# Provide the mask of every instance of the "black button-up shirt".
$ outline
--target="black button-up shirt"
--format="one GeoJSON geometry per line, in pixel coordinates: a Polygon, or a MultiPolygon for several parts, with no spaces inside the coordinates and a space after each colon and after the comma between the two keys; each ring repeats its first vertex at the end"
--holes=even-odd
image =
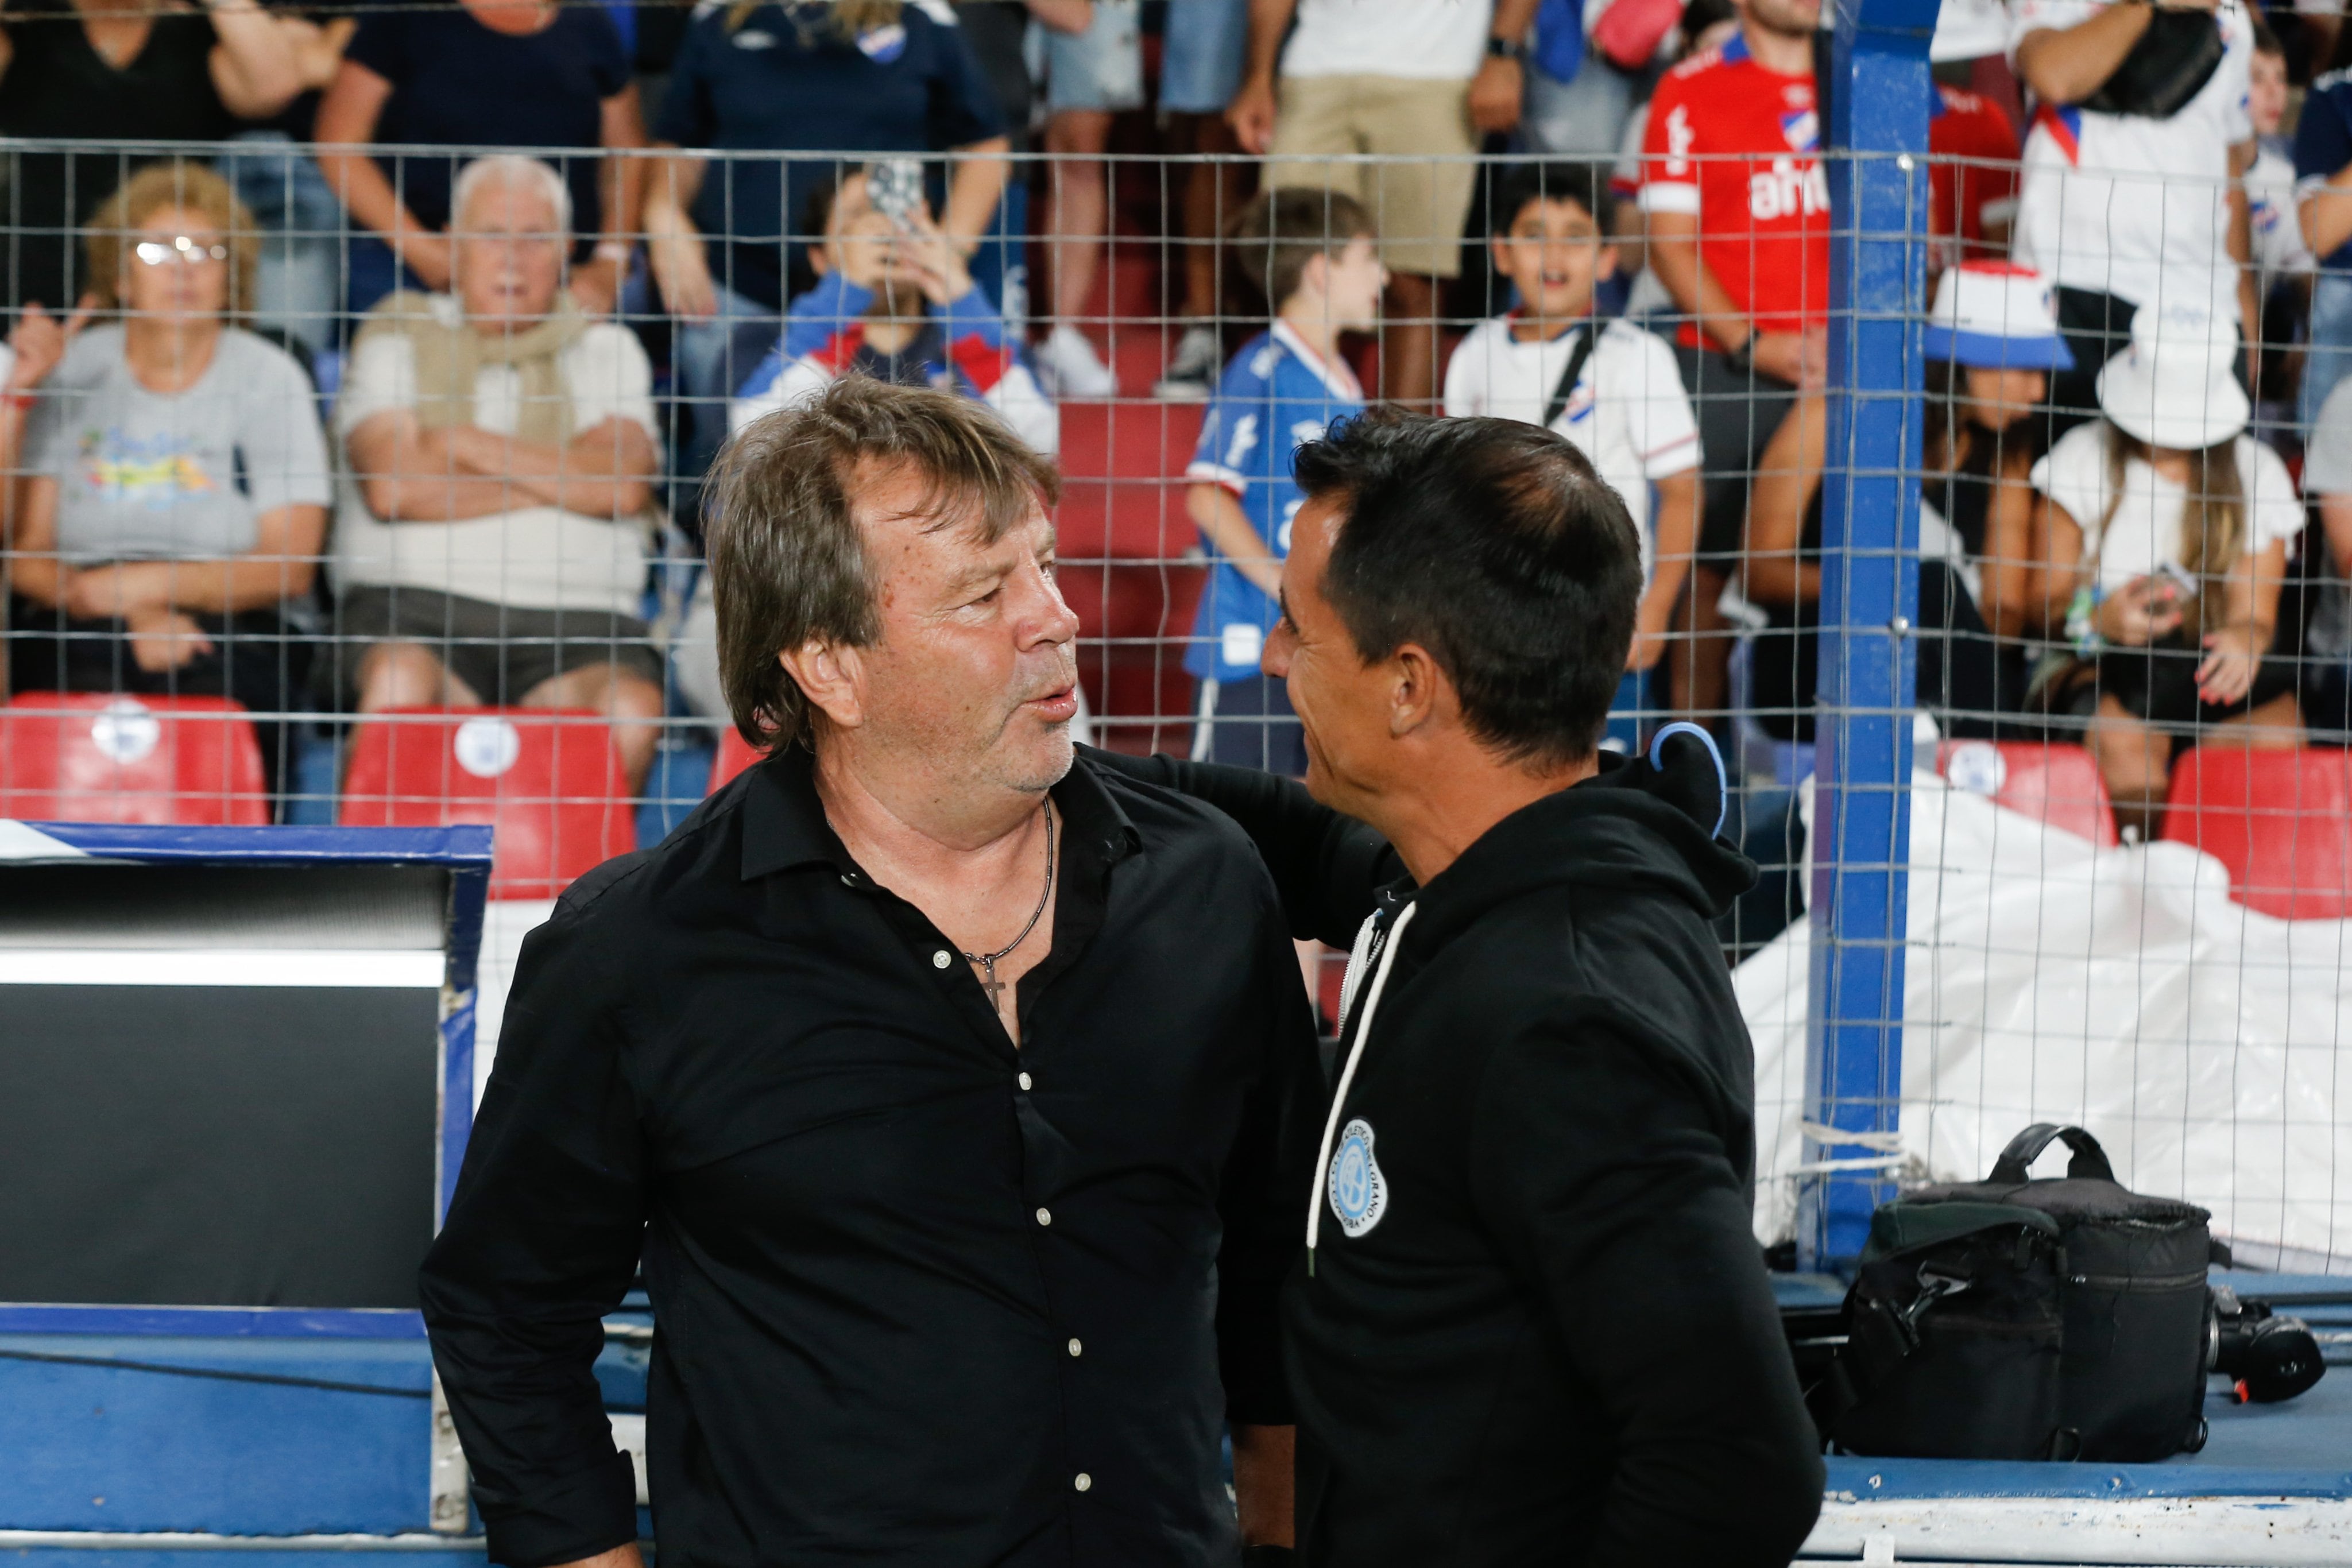
{"type": "Polygon", "coordinates": [[[1050,956],[1020,981],[1017,1051],[969,967],[926,917],[858,869],[825,821],[805,752],[786,751],[714,798],[661,847],[610,862],[575,884],[524,946],[498,1053],[448,1218],[422,1273],[423,1306],[497,1562],[526,1567],[583,1557],[635,1539],[630,1467],[614,1450],[590,1366],[641,1252],[658,1326],[648,1391],[651,1496],[665,1563],[1193,1564],[1231,1562],[1236,1545],[1218,1458],[1223,1423],[1287,1424],[1276,1296],[1298,1247],[1320,1105],[1310,1020],[1269,876],[1240,831],[1202,806],[1079,761],[1054,793],[1064,848],[1050,956]]]}

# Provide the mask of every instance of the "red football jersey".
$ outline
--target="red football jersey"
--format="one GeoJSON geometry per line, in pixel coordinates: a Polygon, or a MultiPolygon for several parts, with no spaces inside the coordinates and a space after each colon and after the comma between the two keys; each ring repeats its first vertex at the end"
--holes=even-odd
{"type": "MultiPolygon", "coordinates": [[[[1644,142],[1641,204],[1645,212],[1684,213],[1698,217],[1700,260],[1759,330],[1791,331],[1825,323],[1828,296],[1830,207],[1826,181],[1818,162],[1820,131],[1812,78],[1770,72],[1754,60],[1737,35],[1727,45],[1685,61],[1665,75],[1653,96],[1644,142]]],[[[1685,322],[1678,337],[1687,346],[1702,345],[1696,326],[1685,322]]]]}
{"type": "Polygon", "coordinates": [[[2005,230],[2014,216],[2019,176],[2020,140],[2009,118],[1990,99],[1939,83],[1929,127],[1931,204],[1931,232],[1939,241],[1933,262],[1938,270],[1965,259],[1996,259],[2008,255],[2007,234],[1994,240],[1988,232],[1997,226],[2005,230]]]}

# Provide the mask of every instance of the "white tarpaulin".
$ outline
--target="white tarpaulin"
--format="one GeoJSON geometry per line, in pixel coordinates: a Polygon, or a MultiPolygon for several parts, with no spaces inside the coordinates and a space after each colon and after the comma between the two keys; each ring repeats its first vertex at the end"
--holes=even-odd
{"type": "MultiPolygon", "coordinates": [[[[2012,1134],[2034,1121],[2082,1124],[2102,1142],[2126,1186],[2204,1205],[2247,1264],[2352,1273],[2352,921],[2280,921],[2230,903],[2225,868],[2206,854],[2171,842],[2105,850],[1921,772],[1914,781],[1897,1178],[1906,1181],[1981,1179],[2012,1134]]],[[[1759,1239],[1773,1242],[1792,1235],[1803,1090],[1810,929],[1802,919],[1737,970],[1734,983],[1757,1047],[1759,1239]]]]}

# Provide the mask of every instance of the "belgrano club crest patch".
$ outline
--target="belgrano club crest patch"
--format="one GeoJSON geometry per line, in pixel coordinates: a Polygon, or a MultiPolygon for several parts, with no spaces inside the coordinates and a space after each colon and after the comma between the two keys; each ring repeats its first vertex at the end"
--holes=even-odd
{"type": "Polygon", "coordinates": [[[1370,1230],[1383,1216],[1386,1199],[1385,1180],[1374,1156],[1375,1135],[1368,1123],[1360,1118],[1351,1120],[1343,1130],[1330,1166],[1328,1184],[1329,1202],[1347,1237],[1359,1238],[1370,1230]]]}

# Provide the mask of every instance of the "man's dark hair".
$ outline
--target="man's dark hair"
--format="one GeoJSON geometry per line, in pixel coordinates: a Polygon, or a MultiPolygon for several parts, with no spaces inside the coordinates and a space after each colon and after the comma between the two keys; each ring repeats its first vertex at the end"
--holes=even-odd
{"type": "Polygon", "coordinates": [[[2256,19],[2250,33],[2252,52],[2284,58],[2284,46],[2277,34],[2266,21],[2256,19]]]}
{"type": "Polygon", "coordinates": [[[1467,726],[1477,738],[1511,761],[1549,766],[1581,760],[1596,748],[1630,649],[1643,580],[1638,536],[1624,503],[1567,438],[1528,423],[1490,418],[1441,419],[1383,407],[1335,425],[1325,438],[1300,446],[1294,460],[1297,482],[1310,498],[1344,497],[1345,517],[1338,528],[1321,588],[1365,662],[1386,658],[1408,642],[1426,648],[1457,689],[1467,726]]]}
{"type": "Polygon", "coordinates": [[[1580,206],[1592,219],[1606,242],[1611,232],[1614,208],[1608,170],[1597,163],[1578,162],[1549,162],[1515,166],[1494,185],[1489,210],[1489,233],[1497,236],[1506,235],[1528,204],[1540,201],[1566,201],[1580,206]]]}
{"type": "Polygon", "coordinates": [[[838,378],[808,402],[753,421],[724,447],[706,489],[708,549],[713,581],[721,683],[736,727],[754,746],[771,748],[810,737],[814,716],[803,693],[777,662],[777,653],[815,641],[847,646],[868,646],[880,635],[879,581],[856,511],[857,487],[878,477],[911,471],[928,483],[923,505],[938,527],[970,526],[982,543],[992,543],[1060,494],[1054,464],[1032,452],[985,403],[941,389],[900,387],[854,373],[838,378]]]}
{"type": "Polygon", "coordinates": [[[1238,214],[1229,234],[1233,250],[1246,276],[1264,292],[1270,310],[1278,313],[1300,283],[1308,262],[1317,256],[1337,258],[1357,237],[1377,237],[1377,229],[1370,214],[1360,202],[1346,193],[1319,187],[1294,186],[1264,193],[1238,214]]]}

